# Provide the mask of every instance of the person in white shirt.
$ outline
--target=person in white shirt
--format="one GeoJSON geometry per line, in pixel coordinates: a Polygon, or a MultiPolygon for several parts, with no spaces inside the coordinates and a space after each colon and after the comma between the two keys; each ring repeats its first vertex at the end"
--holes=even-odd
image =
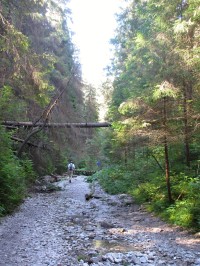
{"type": "Polygon", "coordinates": [[[68,169],[69,183],[71,183],[71,182],[75,168],[75,166],[73,162],[71,160],[70,163],[68,165],[68,169]]]}

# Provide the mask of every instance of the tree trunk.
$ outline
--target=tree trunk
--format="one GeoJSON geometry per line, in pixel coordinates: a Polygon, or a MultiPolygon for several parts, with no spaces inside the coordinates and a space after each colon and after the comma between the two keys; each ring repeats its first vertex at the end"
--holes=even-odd
{"type": "MultiPolygon", "coordinates": [[[[168,194],[168,198],[169,202],[172,202],[171,190],[170,177],[169,159],[168,145],[167,138],[166,134],[165,134],[164,139],[164,146],[165,162],[165,172],[167,188],[168,194]]],[[[167,100],[166,97],[164,97],[163,102],[163,115],[164,115],[163,119],[163,123],[165,130],[166,133],[167,130],[166,125],[167,117],[166,104],[167,100]]]]}
{"type": "Polygon", "coordinates": [[[126,145],[125,147],[124,154],[124,163],[126,167],[127,165],[128,153],[128,149],[126,145]]]}
{"type": "Polygon", "coordinates": [[[184,137],[185,147],[186,163],[187,166],[190,167],[190,156],[189,139],[189,135],[188,118],[188,112],[187,99],[187,95],[186,88],[184,88],[184,95],[183,104],[184,120],[184,137]]]}
{"type": "Polygon", "coordinates": [[[168,198],[169,202],[172,202],[171,190],[170,179],[169,161],[168,146],[167,139],[165,135],[164,139],[164,143],[165,159],[165,171],[166,181],[168,194],[168,198]]]}

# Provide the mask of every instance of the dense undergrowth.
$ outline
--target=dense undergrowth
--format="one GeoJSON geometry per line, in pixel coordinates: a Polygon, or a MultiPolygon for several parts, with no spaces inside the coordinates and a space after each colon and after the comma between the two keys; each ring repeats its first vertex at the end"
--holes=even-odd
{"type": "Polygon", "coordinates": [[[35,176],[33,169],[32,163],[29,159],[20,160],[16,157],[12,149],[11,141],[8,133],[1,127],[0,134],[0,148],[1,146],[0,153],[0,216],[7,214],[13,211],[23,200],[26,195],[29,184],[34,180],[35,176]]]}
{"type": "Polygon", "coordinates": [[[200,182],[199,177],[191,177],[187,176],[183,173],[175,174],[171,175],[171,187],[173,202],[169,203],[167,193],[165,178],[163,174],[149,173],[150,174],[145,173],[145,168],[139,168],[135,170],[129,170],[124,167],[116,165],[111,166],[111,167],[103,169],[87,179],[90,181],[97,180],[105,190],[105,191],[111,194],[127,193],[134,197],[136,202],[145,206],[147,210],[155,213],[165,220],[171,223],[182,227],[194,229],[196,231],[200,229],[200,187],[200,182]]]}

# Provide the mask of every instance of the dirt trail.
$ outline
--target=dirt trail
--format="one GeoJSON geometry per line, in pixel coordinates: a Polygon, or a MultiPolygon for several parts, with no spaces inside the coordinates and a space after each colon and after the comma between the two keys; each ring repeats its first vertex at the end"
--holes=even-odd
{"type": "Polygon", "coordinates": [[[89,187],[82,176],[73,179],[71,184],[66,180],[57,183],[64,189],[62,191],[54,192],[49,194],[41,193],[37,193],[26,199],[17,212],[11,216],[1,219],[0,228],[0,265],[5,266],[41,266],[47,265],[56,266],[76,266],[80,265],[84,266],[119,265],[123,266],[140,265],[172,265],[176,266],[196,265],[200,265],[200,239],[176,228],[168,225],[158,219],[147,213],[134,203],[131,203],[131,199],[125,195],[112,196],[108,195],[102,191],[98,184],[95,185],[95,195],[99,198],[94,198],[89,201],[85,201],[85,194],[89,192],[89,187]]]}

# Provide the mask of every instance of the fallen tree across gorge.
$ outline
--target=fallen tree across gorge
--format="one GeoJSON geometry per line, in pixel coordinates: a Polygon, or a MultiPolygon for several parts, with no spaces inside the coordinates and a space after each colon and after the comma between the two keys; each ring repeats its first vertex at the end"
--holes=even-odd
{"type": "Polygon", "coordinates": [[[107,122],[95,122],[77,123],[46,123],[46,124],[38,122],[39,123],[27,122],[26,122],[8,121],[2,121],[4,122],[0,123],[6,127],[22,127],[29,128],[36,127],[53,128],[59,127],[68,128],[74,127],[81,128],[90,128],[107,127],[111,127],[111,123],[107,122]]]}

